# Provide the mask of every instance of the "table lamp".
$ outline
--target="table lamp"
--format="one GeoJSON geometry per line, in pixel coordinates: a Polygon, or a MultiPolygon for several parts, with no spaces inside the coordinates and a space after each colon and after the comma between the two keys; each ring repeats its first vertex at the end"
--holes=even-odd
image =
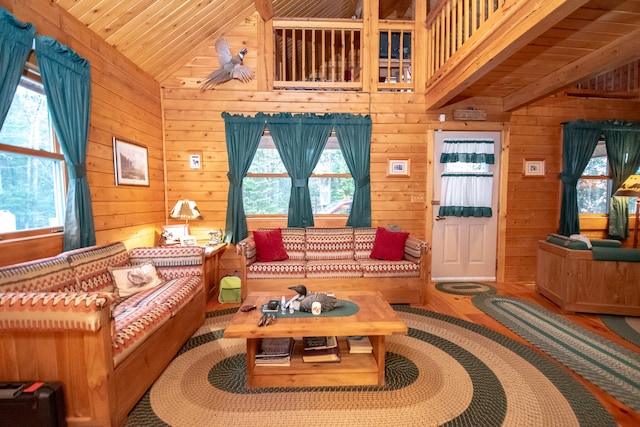
{"type": "Polygon", "coordinates": [[[616,196],[636,197],[635,222],[634,229],[634,233],[633,248],[637,248],[638,238],[639,219],[640,203],[640,175],[631,175],[626,179],[620,187],[613,195],[616,196]]]}
{"type": "Polygon", "coordinates": [[[190,219],[203,219],[202,215],[197,207],[195,202],[187,199],[179,200],[173,208],[169,216],[176,219],[185,219],[187,225],[190,219]]]}

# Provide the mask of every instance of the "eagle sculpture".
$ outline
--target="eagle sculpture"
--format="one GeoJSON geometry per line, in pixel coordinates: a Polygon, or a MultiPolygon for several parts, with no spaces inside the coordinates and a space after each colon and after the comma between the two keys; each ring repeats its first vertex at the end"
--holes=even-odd
{"type": "Polygon", "coordinates": [[[202,82],[201,89],[202,91],[215,88],[218,85],[232,79],[236,79],[246,83],[254,78],[254,73],[252,69],[243,64],[243,59],[247,52],[245,47],[236,55],[232,57],[228,42],[223,38],[216,40],[215,47],[221,67],[209,74],[207,78],[202,82]]]}
{"type": "Polygon", "coordinates": [[[334,297],[323,293],[308,292],[306,286],[301,284],[287,288],[297,292],[297,296],[295,298],[299,304],[299,311],[307,312],[311,312],[313,302],[320,302],[322,312],[330,311],[338,307],[342,306],[342,302],[334,297]]]}

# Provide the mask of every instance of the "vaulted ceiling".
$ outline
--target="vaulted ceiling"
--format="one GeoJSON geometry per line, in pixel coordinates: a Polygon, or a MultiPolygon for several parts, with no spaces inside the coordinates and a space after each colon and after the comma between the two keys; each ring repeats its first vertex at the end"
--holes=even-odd
{"type": "MultiPolygon", "coordinates": [[[[519,35],[517,26],[490,41],[489,45],[449,67],[449,71],[427,85],[427,95],[432,97],[431,107],[436,108],[469,96],[495,96],[503,98],[508,109],[518,107],[534,99],[562,89],[569,83],[640,58],[640,0],[500,0],[515,3],[528,3],[534,12],[550,5],[557,5],[548,16],[540,15],[536,22],[527,24],[526,31],[519,35]]],[[[52,0],[157,80],[161,82],[216,39],[257,11],[263,16],[314,18],[349,18],[358,13],[359,0],[52,0]]],[[[381,14],[400,16],[412,0],[380,0],[381,14]]]]}

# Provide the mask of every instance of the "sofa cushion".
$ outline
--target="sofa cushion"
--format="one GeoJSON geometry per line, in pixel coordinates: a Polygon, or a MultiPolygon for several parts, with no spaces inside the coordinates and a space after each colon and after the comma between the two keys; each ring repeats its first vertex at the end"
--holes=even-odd
{"type": "Polygon", "coordinates": [[[201,288],[201,278],[196,276],[186,276],[171,280],[152,289],[150,289],[134,294],[125,301],[118,304],[118,308],[121,306],[125,307],[145,305],[166,305],[170,310],[172,316],[176,314],[179,309],[193,298],[201,288]]]}
{"type": "Polygon", "coordinates": [[[608,261],[631,262],[640,262],[640,249],[623,248],[609,247],[604,247],[594,246],[592,249],[593,255],[593,259],[599,261],[608,261]]]}
{"type": "Polygon", "coordinates": [[[363,227],[361,228],[354,228],[354,245],[355,259],[360,260],[369,259],[376,235],[376,229],[368,227],[363,227]]]}
{"type": "Polygon", "coordinates": [[[289,258],[284,246],[282,236],[282,232],[280,228],[269,230],[257,230],[253,232],[253,235],[256,247],[257,262],[283,261],[289,258]]]}
{"type": "Polygon", "coordinates": [[[282,237],[284,246],[290,260],[305,260],[306,241],[305,228],[282,228],[282,237]]]}
{"type": "Polygon", "coordinates": [[[136,300],[132,297],[117,305],[114,311],[115,329],[115,334],[112,341],[114,364],[115,367],[130,354],[136,348],[143,343],[148,336],[154,332],[161,326],[171,318],[171,311],[167,304],[149,304],[148,299],[136,300]]]}
{"type": "Polygon", "coordinates": [[[107,267],[121,267],[129,264],[129,255],[123,242],[116,242],[108,245],[79,249],[63,253],[62,256],[66,257],[75,273],[80,290],[87,291],[91,291],[114,292],[113,278],[109,272],[107,267]]]}
{"type": "Polygon", "coordinates": [[[290,260],[261,263],[254,263],[248,266],[247,267],[247,278],[257,279],[264,278],[304,278],[306,261],[290,260]]]}
{"type": "Polygon", "coordinates": [[[420,265],[414,262],[405,260],[401,261],[391,261],[370,259],[361,261],[361,265],[363,272],[363,277],[420,277],[420,265]]]}
{"type": "Polygon", "coordinates": [[[306,273],[306,278],[358,278],[363,276],[362,270],[360,262],[352,259],[340,259],[336,260],[311,260],[307,262],[306,273]]]}
{"type": "Polygon", "coordinates": [[[203,274],[203,262],[204,252],[203,248],[196,246],[177,246],[173,247],[151,247],[135,248],[130,251],[129,255],[131,265],[138,265],[152,259],[160,277],[166,282],[176,278],[191,276],[196,276],[201,277],[203,274]]]}
{"type": "Polygon", "coordinates": [[[343,260],[354,259],[354,242],[353,229],[349,227],[335,228],[320,228],[310,227],[306,229],[306,260],[343,260]]]}
{"type": "Polygon", "coordinates": [[[584,241],[571,239],[570,237],[552,233],[548,235],[546,241],[553,244],[575,250],[588,250],[589,248],[587,244],[584,241]]]}
{"type": "Polygon", "coordinates": [[[398,232],[390,231],[379,226],[376,231],[376,235],[370,257],[373,259],[381,259],[389,261],[399,261],[403,259],[404,250],[405,244],[409,236],[409,232],[398,232]]]}
{"type": "Polygon", "coordinates": [[[118,267],[109,266],[108,269],[113,278],[115,292],[118,298],[126,298],[138,293],[144,291],[154,288],[162,284],[162,280],[158,276],[155,266],[150,260],[142,264],[134,266],[118,267]]]}
{"type": "Polygon", "coordinates": [[[78,289],[75,275],[66,258],[62,257],[51,257],[22,263],[0,268],[0,291],[5,292],[74,292],[78,289]]]}

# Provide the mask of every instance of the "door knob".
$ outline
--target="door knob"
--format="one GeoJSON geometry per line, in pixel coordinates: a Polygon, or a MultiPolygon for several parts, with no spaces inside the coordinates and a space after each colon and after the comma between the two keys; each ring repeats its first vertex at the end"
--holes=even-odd
{"type": "Polygon", "coordinates": [[[438,221],[442,220],[446,220],[446,217],[442,217],[438,215],[438,216],[435,217],[435,220],[438,221]]]}

